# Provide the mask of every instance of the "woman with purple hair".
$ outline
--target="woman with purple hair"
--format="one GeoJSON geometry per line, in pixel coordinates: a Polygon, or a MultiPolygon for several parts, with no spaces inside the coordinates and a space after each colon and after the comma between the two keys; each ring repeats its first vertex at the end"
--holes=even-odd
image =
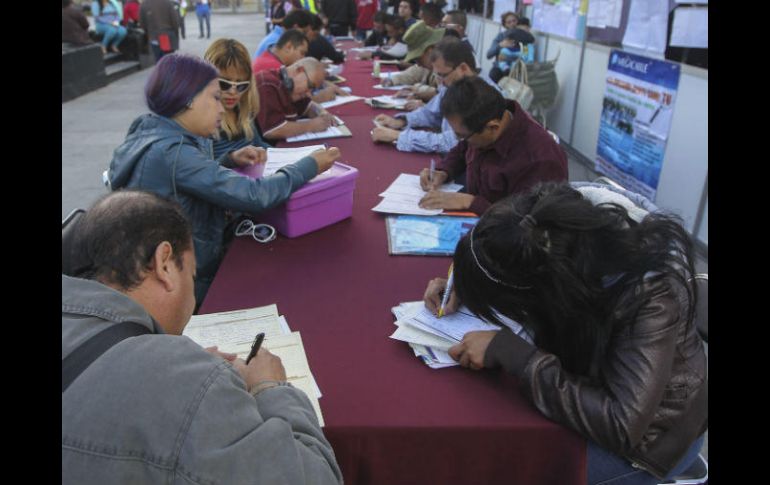
{"type": "Polygon", "coordinates": [[[181,204],[192,224],[197,268],[195,286],[196,300],[201,303],[221,261],[227,240],[226,227],[233,220],[232,213],[259,213],[284,201],[296,190],[318,174],[328,169],[341,153],[337,148],[319,150],[269,177],[254,179],[240,175],[230,168],[265,162],[265,149],[249,146],[225,153],[218,159],[213,158],[211,137],[220,129],[223,113],[219,73],[213,65],[197,57],[183,54],[172,54],[163,57],[155,67],[145,86],[145,98],[151,113],[141,115],[130,126],[126,139],[114,152],[108,173],[111,190],[123,188],[144,189],[175,200],[181,204]]]}

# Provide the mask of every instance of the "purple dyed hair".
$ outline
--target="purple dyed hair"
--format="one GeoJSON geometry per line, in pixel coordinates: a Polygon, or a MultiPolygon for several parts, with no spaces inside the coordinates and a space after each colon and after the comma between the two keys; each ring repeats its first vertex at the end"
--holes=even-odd
{"type": "Polygon", "coordinates": [[[210,82],[218,77],[218,71],[212,64],[195,56],[175,53],[162,57],[149,77],[145,86],[145,97],[147,105],[152,112],[165,117],[173,117],[189,106],[195,96],[203,90],[210,82]]]}

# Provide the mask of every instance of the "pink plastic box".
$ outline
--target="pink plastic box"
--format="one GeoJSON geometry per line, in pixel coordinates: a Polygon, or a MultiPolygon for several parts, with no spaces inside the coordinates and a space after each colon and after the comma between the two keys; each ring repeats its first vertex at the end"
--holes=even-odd
{"type": "Polygon", "coordinates": [[[285,203],[258,215],[257,221],[273,225],[283,235],[290,238],[296,237],[322,228],[349,217],[352,215],[353,194],[359,171],[355,168],[336,161],[322,180],[308,183],[294,192],[285,203]]]}

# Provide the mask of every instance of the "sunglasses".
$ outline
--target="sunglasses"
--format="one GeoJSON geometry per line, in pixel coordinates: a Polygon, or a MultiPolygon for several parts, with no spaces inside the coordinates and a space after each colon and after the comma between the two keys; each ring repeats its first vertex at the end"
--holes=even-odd
{"type": "Polygon", "coordinates": [[[222,78],[218,78],[219,86],[222,91],[230,91],[235,86],[237,93],[242,93],[249,89],[250,85],[250,81],[237,82],[233,82],[222,78]]]}
{"type": "Polygon", "coordinates": [[[248,219],[243,219],[238,225],[235,230],[235,235],[240,236],[251,235],[257,242],[264,243],[268,243],[276,238],[276,231],[274,227],[268,224],[256,224],[252,221],[248,219]]]}

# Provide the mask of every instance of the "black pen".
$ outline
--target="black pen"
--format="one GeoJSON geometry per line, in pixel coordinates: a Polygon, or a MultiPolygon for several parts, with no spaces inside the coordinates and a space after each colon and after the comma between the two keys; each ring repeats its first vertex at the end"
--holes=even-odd
{"type": "Polygon", "coordinates": [[[265,336],[265,334],[261,332],[256,335],[255,339],[249,354],[246,359],[246,365],[248,365],[251,359],[256,356],[259,350],[263,340],[265,336]]]}

